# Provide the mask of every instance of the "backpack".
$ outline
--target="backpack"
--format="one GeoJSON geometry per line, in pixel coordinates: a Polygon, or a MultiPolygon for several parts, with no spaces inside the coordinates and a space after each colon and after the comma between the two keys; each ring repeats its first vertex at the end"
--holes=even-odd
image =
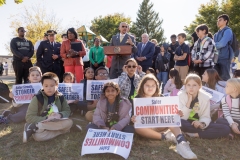
{"type": "MultiPolygon", "coordinates": [[[[37,92],[39,93],[35,95],[38,101],[38,116],[41,116],[41,112],[43,108],[44,100],[43,96],[41,92],[37,92]]],[[[62,95],[60,96],[59,97],[61,104],[61,106],[64,100],[64,96],[62,95]]]]}
{"type": "MultiPolygon", "coordinates": [[[[232,30],[232,34],[233,36],[232,41],[228,42],[228,45],[231,46],[232,49],[234,53],[234,57],[238,57],[239,53],[239,48],[237,39],[235,34],[232,30]]],[[[224,33],[224,32],[228,29],[224,30],[223,34],[222,32],[222,38],[224,33]]]]}
{"type": "MultiPolygon", "coordinates": [[[[230,111],[232,108],[232,101],[230,95],[227,95],[225,98],[225,100],[229,108],[230,111]]],[[[223,114],[223,113],[222,109],[219,109],[218,112],[218,118],[225,116],[223,114]]]]}
{"type": "Polygon", "coordinates": [[[9,96],[10,91],[8,85],[2,82],[4,81],[0,80],[0,103],[9,103],[7,102],[11,100],[11,98],[9,96]]]}
{"type": "MultiPolygon", "coordinates": [[[[191,57],[191,54],[190,49],[187,54],[187,58],[186,56],[188,64],[189,67],[193,65],[191,57]]],[[[184,53],[182,47],[183,46],[178,46],[182,49],[181,50],[182,55],[184,53]]]]}

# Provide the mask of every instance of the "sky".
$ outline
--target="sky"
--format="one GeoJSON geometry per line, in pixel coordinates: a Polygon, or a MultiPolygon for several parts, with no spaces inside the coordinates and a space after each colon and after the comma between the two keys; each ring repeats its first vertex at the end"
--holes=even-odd
{"type": "MultiPolygon", "coordinates": [[[[131,17],[132,21],[135,21],[137,16],[137,12],[139,8],[139,4],[143,1],[141,0],[127,0],[129,1],[119,0],[44,0],[46,1],[38,0],[23,0],[23,3],[19,4],[15,4],[13,0],[6,0],[6,5],[0,6],[0,36],[1,34],[0,43],[0,55],[7,55],[8,51],[6,50],[4,45],[10,42],[13,37],[14,37],[12,28],[10,28],[10,24],[13,19],[14,18],[10,18],[14,16],[16,17],[23,12],[23,8],[38,4],[45,6],[48,13],[54,12],[56,14],[57,18],[61,19],[61,26],[64,28],[68,28],[73,26],[77,24],[77,20],[82,25],[90,26],[93,19],[101,15],[104,16],[109,14],[118,13],[124,13],[125,16],[131,17]]],[[[163,20],[162,28],[165,30],[164,35],[169,42],[170,35],[179,33],[183,32],[184,26],[188,26],[195,18],[198,13],[198,10],[201,4],[206,4],[211,0],[150,0],[154,5],[153,9],[159,13],[159,17],[163,20]]]]}

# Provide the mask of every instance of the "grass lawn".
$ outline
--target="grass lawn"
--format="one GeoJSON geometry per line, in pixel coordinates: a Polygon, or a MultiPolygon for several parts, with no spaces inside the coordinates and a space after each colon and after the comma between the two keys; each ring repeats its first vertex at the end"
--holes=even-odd
{"type": "MultiPolygon", "coordinates": [[[[37,142],[30,138],[28,143],[24,144],[22,142],[22,135],[24,123],[16,124],[11,123],[7,125],[0,124],[0,160],[26,160],[30,159],[39,160],[45,159],[52,160],[66,160],[64,159],[73,160],[92,160],[102,160],[115,159],[113,160],[124,159],[118,155],[110,154],[106,154],[86,155],[82,157],[80,155],[82,143],[84,139],[86,134],[86,130],[80,132],[75,130],[71,130],[71,132],[59,136],[54,139],[44,142],[37,142]]],[[[194,153],[197,154],[199,160],[240,160],[240,155],[239,153],[240,149],[240,139],[228,140],[229,139],[207,140],[203,140],[197,139],[187,138],[194,153]]],[[[181,156],[174,152],[174,143],[166,142],[144,139],[135,134],[132,149],[128,159],[131,160],[182,160],[181,156]]],[[[84,129],[87,124],[84,117],[81,116],[79,112],[70,118],[73,118],[74,124],[80,124],[84,129]]],[[[9,109],[11,105],[10,103],[2,103],[0,106],[0,114],[5,109],[9,109]]]]}
{"type": "MultiPolygon", "coordinates": [[[[69,133],[61,135],[54,139],[49,141],[43,142],[37,142],[30,138],[29,142],[25,144],[22,143],[22,134],[24,123],[16,124],[11,123],[7,125],[0,125],[0,159],[2,160],[9,159],[13,160],[42,159],[57,160],[62,159],[71,159],[69,160],[81,159],[85,160],[92,159],[97,159],[101,160],[108,159],[124,159],[119,156],[111,154],[101,154],[80,156],[81,146],[86,134],[86,131],[79,132],[75,130],[73,130],[69,133]]],[[[236,160],[240,159],[239,148],[240,150],[240,139],[230,140],[225,139],[211,140],[204,140],[188,138],[191,143],[190,145],[192,149],[197,155],[198,159],[205,160],[236,160]]],[[[174,143],[150,140],[134,135],[134,141],[131,152],[129,158],[131,160],[174,160],[183,159],[173,151],[174,147],[174,143]]],[[[84,128],[87,124],[84,118],[79,114],[81,113],[77,113],[72,117],[75,124],[80,124],[84,128]]],[[[10,104],[0,104],[1,106],[0,112],[10,107],[10,104]]]]}

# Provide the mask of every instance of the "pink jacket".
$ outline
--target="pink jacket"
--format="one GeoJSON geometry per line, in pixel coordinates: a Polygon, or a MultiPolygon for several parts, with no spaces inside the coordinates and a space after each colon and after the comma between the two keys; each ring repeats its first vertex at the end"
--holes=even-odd
{"type": "MultiPolygon", "coordinates": [[[[113,125],[113,126],[116,130],[121,131],[125,126],[129,124],[130,120],[130,116],[129,113],[131,108],[131,104],[129,100],[124,98],[120,101],[119,112],[119,120],[117,124],[113,125]]],[[[107,117],[107,99],[105,96],[101,96],[97,104],[97,106],[93,116],[93,123],[99,127],[102,126],[106,126],[105,121],[106,123],[107,117]]]]}

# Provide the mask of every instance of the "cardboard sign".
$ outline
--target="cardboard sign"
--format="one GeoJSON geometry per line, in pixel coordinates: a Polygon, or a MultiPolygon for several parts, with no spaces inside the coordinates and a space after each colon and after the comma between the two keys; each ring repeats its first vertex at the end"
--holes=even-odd
{"type": "Polygon", "coordinates": [[[225,95],[223,93],[216,91],[204,86],[202,86],[202,89],[213,96],[211,97],[210,101],[210,104],[213,105],[221,101],[222,99],[225,95]]]}
{"type": "Polygon", "coordinates": [[[79,83],[59,83],[58,90],[58,91],[62,93],[67,101],[74,101],[76,100],[83,101],[83,84],[79,83]]]}
{"type": "Polygon", "coordinates": [[[82,147],[81,156],[85,155],[86,154],[90,154],[107,153],[111,153],[119,155],[126,159],[127,159],[129,155],[131,150],[133,137],[133,133],[127,133],[114,130],[108,131],[109,130],[97,129],[89,129],[85,138],[83,142],[82,147]]]}
{"type": "Polygon", "coordinates": [[[112,79],[108,80],[87,80],[87,85],[86,100],[94,100],[99,99],[102,93],[102,89],[103,89],[105,83],[110,82],[114,82],[118,84],[118,79],[112,79]]]}
{"type": "Polygon", "coordinates": [[[134,106],[134,113],[136,117],[136,121],[134,124],[135,128],[150,128],[171,127],[180,127],[181,125],[181,120],[179,114],[178,116],[179,104],[179,97],[177,96],[173,96],[171,97],[162,97],[142,98],[134,98],[133,102],[134,106]]]}
{"type": "Polygon", "coordinates": [[[41,88],[42,90],[42,84],[40,83],[33,83],[29,84],[25,84],[13,85],[12,89],[13,97],[14,101],[15,99],[16,104],[29,103],[31,102],[33,96],[38,93],[41,88]]]}

